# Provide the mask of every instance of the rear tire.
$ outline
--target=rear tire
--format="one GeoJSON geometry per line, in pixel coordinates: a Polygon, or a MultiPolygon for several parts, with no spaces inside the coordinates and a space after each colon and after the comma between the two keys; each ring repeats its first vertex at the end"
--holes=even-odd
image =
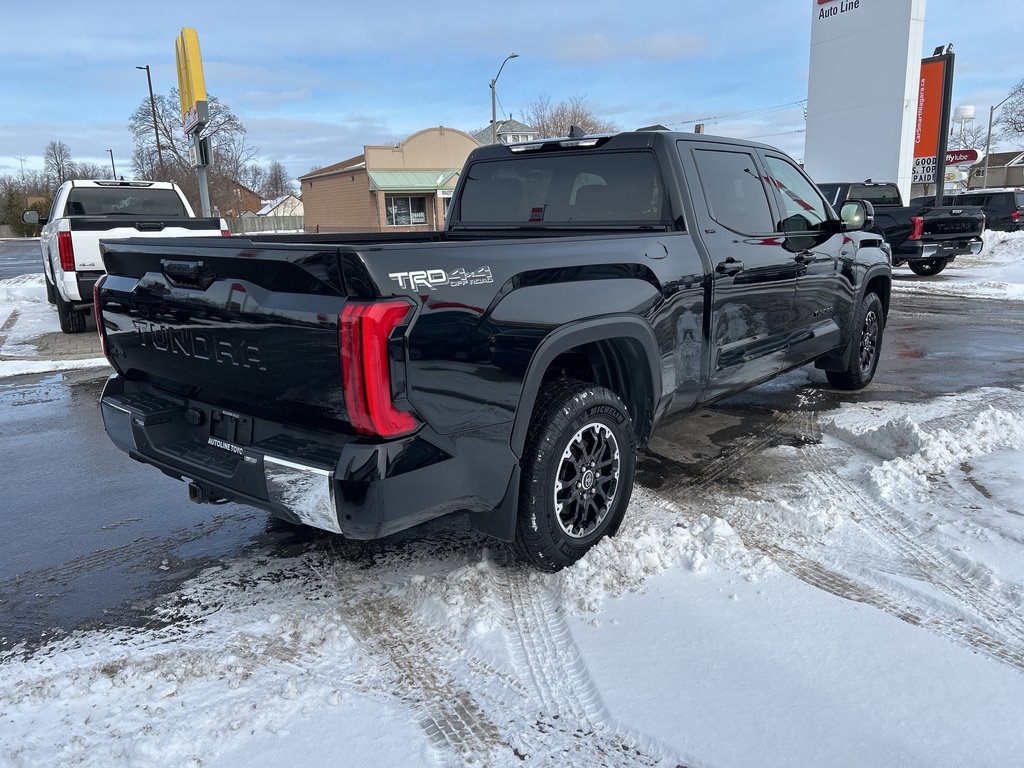
{"type": "Polygon", "coordinates": [[[83,311],[74,309],[73,305],[65,301],[58,291],[55,290],[55,299],[60,327],[63,332],[69,334],[74,334],[81,333],[85,328],[85,314],[83,311]]]}
{"type": "Polygon", "coordinates": [[[575,380],[561,380],[548,385],[542,390],[533,413],[526,447],[522,461],[522,478],[514,548],[521,558],[541,570],[556,571],[577,561],[605,535],[613,535],[620,525],[631,496],[636,460],[636,448],[631,421],[623,401],[610,390],[575,380]]]}
{"type": "Polygon", "coordinates": [[[885,319],[882,303],[878,295],[872,292],[866,294],[856,312],[853,322],[852,353],[846,371],[826,371],[826,377],[832,387],[845,390],[856,390],[867,386],[873,378],[878,364],[883,335],[885,319]]]}
{"type": "Polygon", "coordinates": [[[911,271],[920,276],[932,276],[938,274],[944,270],[950,260],[942,258],[934,258],[932,259],[912,261],[908,263],[911,271]]]}

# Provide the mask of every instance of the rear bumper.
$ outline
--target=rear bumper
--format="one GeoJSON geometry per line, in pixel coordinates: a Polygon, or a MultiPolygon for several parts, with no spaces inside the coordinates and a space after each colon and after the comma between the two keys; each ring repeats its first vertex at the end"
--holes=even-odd
{"type": "Polygon", "coordinates": [[[238,414],[203,402],[179,398],[117,375],[110,377],[101,398],[101,412],[107,434],[116,446],[138,461],[155,466],[169,476],[199,484],[207,495],[262,508],[281,518],[360,539],[379,538],[433,518],[455,511],[488,512],[499,507],[515,465],[514,455],[489,436],[456,440],[447,452],[420,435],[376,443],[351,435],[325,432],[238,414]],[[238,419],[232,440],[211,434],[211,424],[225,415],[238,419]]]}
{"type": "Polygon", "coordinates": [[[933,242],[907,242],[901,252],[895,257],[903,261],[922,260],[930,260],[938,258],[943,258],[951,260],[957,256],[966,255],[975,255],[980,254],[983,248],[983,241],[979,239],[933,242]]]}
{"type": "Polygon", "coordinates": [[[57,275],[60,283],[61,292],[66,299],[75,305],[76,309],[90,307],[92,303],[94,285],[104,273],[103,271],[76,271],[74,272],[64,272],[57,275]]]}

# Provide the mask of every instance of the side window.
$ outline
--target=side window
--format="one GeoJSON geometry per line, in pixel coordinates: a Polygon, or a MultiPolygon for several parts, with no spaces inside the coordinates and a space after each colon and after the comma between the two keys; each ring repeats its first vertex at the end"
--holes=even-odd
{"type": "Polygon", "coordinates": [[[775,228],[780,232],[818,232],[823,230],[823,226],[829,219],[826,206],[821,196],[815,188],[794,165],[782,159],[769,156],[765,159],[769,175],[769,181],[775,188],[781,203],[783,218],[775,228]]]}
{"type": "Polygon", "coordinates": [[[743,152],[697,149],[694,154],[706,201],[713,219],[731,230],[746,234],[768,233],[774,231],[767,194],[758,172],[753,156],[743,152]]]}

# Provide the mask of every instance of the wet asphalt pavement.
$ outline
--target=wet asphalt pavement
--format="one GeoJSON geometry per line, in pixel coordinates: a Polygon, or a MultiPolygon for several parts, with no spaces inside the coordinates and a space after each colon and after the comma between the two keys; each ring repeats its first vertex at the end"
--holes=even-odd
{"type": "Polygon", "coordinates": [[[40,273],[42,269],[40,247],[38,238],[28,238],[26,239],[0,239],[0,280],[11,278],[24,274],[40,273]]]}
{"type": "MultiPolygon", "coordinates": [[[[95,371],[0,378],[0,441],[3,469],[0,497],[0,651],[23,641],[33,644],[76,628],[146,624],[159,597],[222,558],[245,556],[247,552],[295,554],[294,548],[330,535],[299,530],[272,520],[266,513],[237,505],[201,506],[188,502],[185,485],[126,457],[105,438],[97,403],[106,371],[95,371]]],[[[880,368],[872,387],[857,393],[829,393],[822,408],[848,401],[922,400],[984,386],[1019,386],[1024,368],[1024,303],[897,294],[887,329],[880,368]]],[[[714,406],[743,420],[736,432],[755,429],[773,410],[793,407],[804,389],[825,387],[824,376],[808,367],[714,406]]],[[[638,469],[640,480],[662,469],[660,463],[642,457],[638,469]]],[[[665,434],[686,435],[685,421],[675,420],[665,434]]]]}

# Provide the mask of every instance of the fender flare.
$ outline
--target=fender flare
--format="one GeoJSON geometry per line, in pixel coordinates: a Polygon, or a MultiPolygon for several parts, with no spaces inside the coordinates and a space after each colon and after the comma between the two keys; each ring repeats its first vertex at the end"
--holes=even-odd
{"type": "Polygon", "coordinates": [[[652,397],[651,410],[653,418],[662,397],[662,382],[659,363],[660,357],[657,341],[653,329],[647,321],[636,315],[608,315],[580,321],[559,327],[543,339],[535,351],[528,366],[518,404],[510,440],[512,451],[518,459],[522,457],[534,408],[545,373],[552,362],[561,354],[575,347],[594,342],[625,338],[638,342],[644,351],[648,366],[652,397]]]}

